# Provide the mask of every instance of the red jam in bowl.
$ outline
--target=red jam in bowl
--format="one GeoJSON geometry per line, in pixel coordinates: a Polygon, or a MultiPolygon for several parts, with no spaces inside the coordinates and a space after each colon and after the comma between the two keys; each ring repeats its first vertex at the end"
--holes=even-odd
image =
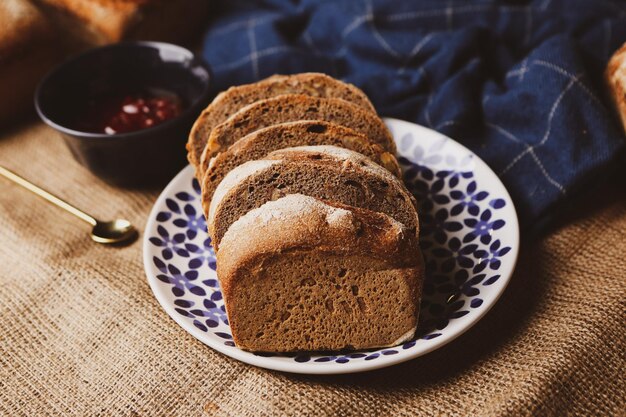
{"type": "Polygon", "coordinates": [[[75,124],[78,130],[96,133],[105,133],[111,135],[130,132],[152,127],[178,116],[183,110],[181,101],[177,96],[170,94],[142,92],[144,93],[124,94],[95,98],[88,101],[83,113],[75,124]]]}

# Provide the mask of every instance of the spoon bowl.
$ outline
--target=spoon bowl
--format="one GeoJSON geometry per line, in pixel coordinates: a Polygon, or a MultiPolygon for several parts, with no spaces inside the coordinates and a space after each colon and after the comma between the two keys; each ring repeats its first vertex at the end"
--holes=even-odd
{"type": "Polygon", "coordinates": [[[91,238],[98,243],[108,244],[112,244],[125,242],[129,242],[135,239],[138,235],[137,231],[129,221],[122,219],[118,219],[106,222],[100,221],[96,221],[96,223],[93,227],[91,233],[91,238]]]}
{"type": "Polygon", "coordinates": [[[0,165],[0,175],[10,180],[19,185],[79,218],[92,226],[91,237],[96,243],[116,245],[114,244],[131,243],[138,236],[138,232],[129,221],[122,219],[118,219],[106,222],[98,220],[92,216],[77,208],[45,190],[39,187],[6,168],[0,165]]]}

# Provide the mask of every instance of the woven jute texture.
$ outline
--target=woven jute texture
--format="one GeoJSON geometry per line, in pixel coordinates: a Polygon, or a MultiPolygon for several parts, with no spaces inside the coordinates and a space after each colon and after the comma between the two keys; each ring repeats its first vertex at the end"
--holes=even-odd
{"type": "MultiPolygon", "coordinates": [[[[563,224],[523,249],[518,267],[508,289],[490,313],[464,335],[442,349],[398,366],[363,374],[317,377],[292,375],[255,368],[223,356],[194,339],[165,314],[151,293],[142,266],[140,241],[126,248],[103,247],[90,241],[85,224],[22,189],[0,178],[0,414],[8,416],[72,415],[178,416],[355,415],[374,416],[457,415],[462,416],[625,415],[626,407],[626,304],[626,182],[619,180],[592,195],[563,224]]],[[[125,217],[142,229],[158,191],[127,191],[107,186],[73,161],[59,137],[47,127],[34,122],[0,135],[0,162],[103,219],[125,217]]]]}

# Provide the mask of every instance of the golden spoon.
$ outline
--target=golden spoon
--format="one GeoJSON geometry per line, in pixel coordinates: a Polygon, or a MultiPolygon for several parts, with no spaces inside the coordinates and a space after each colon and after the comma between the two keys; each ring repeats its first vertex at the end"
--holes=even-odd
{"type": "Polygon", "coordinates": [[[0,174],[50,202],[62,208],[86,222],[92,225],[91,238],[98,243],[107,244],[113,244],[133,241],[138,235],[136,230],[128,220],[121,219],[105,222],[98,220],[84,212],[42,189],[4,167],[0,166],[0,174]]]}

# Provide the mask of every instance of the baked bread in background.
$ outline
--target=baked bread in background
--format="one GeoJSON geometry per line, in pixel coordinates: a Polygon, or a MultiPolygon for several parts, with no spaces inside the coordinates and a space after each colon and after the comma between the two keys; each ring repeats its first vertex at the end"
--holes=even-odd
{"type": "Polygon", "coordinates": [[[59,40],[54,29],[40,10],[27,0],[1,0],[0,6],[0,89],[2,96],[0,103],[0,127],[6,125],[33,108],[33,94],[38,83],[45,73],[61,59],[63,55],[59,48],[59,40]]]}
{"type": "Polygon", "coordinates": [[[238,219],[228,230],[217,253],[217,270],[235,343],[244,350],[276,352],[353,349],[362,349],[396,345],[411,339],[415,334],[423,274],[423,262],[415,233],[385,214],[323,201],[301,195],[293,194],[267,203],[238,219]]]}
{"type": "Polygon", "coordinates": [[[196,168],[197,178],[201,180],[211,158],[214,154],[210,152],[202,159],[205,148],[212,130],[231,116],[245,106],[261,100],[284,94],[303,94],[314,97],[333,98],[340,98],[375,113],[374,107],[365,94],[353,85],[337,80],[327,75],[319,73],[302,73],[293,75],[274,75],[255,83],[231,87],[217,96],[213,101],[202,113],[191,130],[187,146],[189,162],[196,168]]]}
{"type": "Polygon", "coordinates": [[[74,45],[85,46],[101,45],[126,40],[146,40],[165,41],[177,43],[188,41],[202,29],[209,10],[210,1],[206,0],[34,0],[74,45]]]}
{"type": "Polygon", "coordinates": [[[56,64],[69,54],[91,47],[126,40],[150,40],[180,43],[191,41],[205,26],[210,5],[210,0],[0,0],[0,90],[4,94],[0,104],[0,127],[14,121],[33,107],[33,93],[41,78],[56,64]]]}
{"type": "Polygon", "coordinates": [[[626,42],[622,47],[615,52],[608,63],[605,76],[609,89],[609,93],[612,99],[615,108],[621,120],[625,132],[626,134],[626,42]]]}

